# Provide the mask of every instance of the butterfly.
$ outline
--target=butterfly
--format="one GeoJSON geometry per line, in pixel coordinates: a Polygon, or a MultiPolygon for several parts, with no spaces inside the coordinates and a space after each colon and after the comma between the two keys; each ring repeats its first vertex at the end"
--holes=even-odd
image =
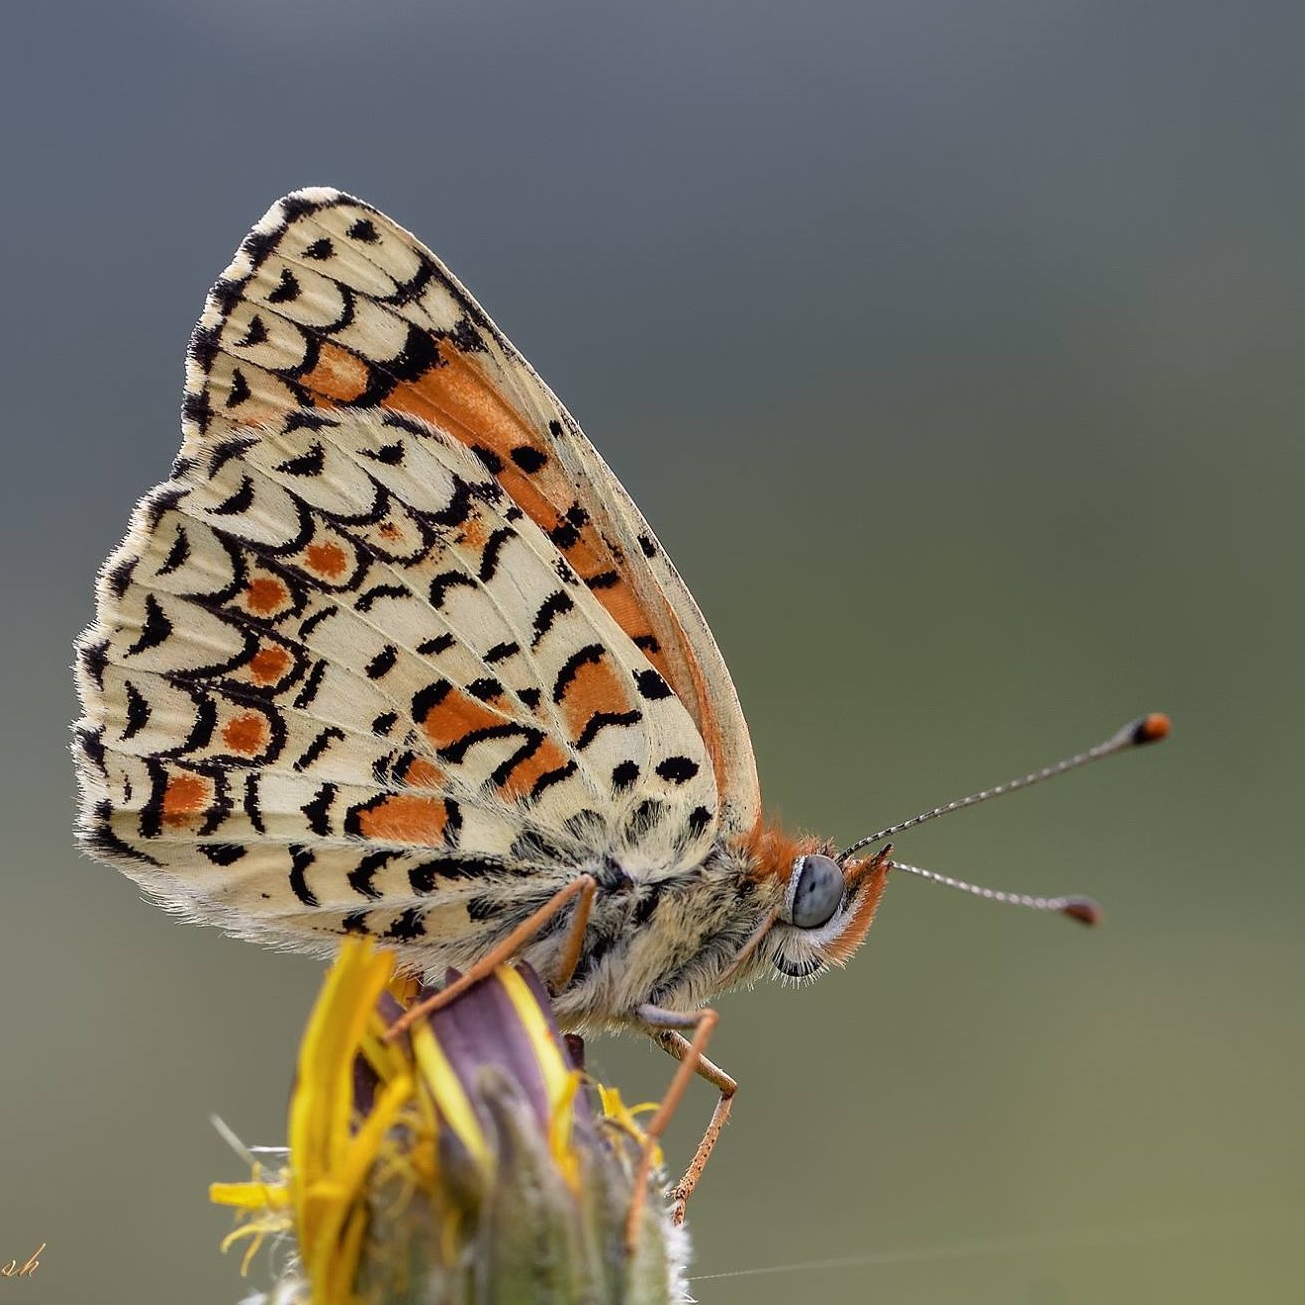
{"type": "Polygon", "coordinates": [[[443,264],[414,237],[365,202],[317,187],[283,197],[254,228],[210,294],[188,350],[181,449],[168,479],[144,496],[98,580],[96,619],[77,644],[77,679],[83,713],[74,730],[83,846],[126,873],[168,910],[262,944],[327,956],[347,934],[368,934],[396,952],[409,971],[438,977],[451,966],[475,976],[510,951],[554,977],[556,1015],[567,1029],[642,1028],[722,1091],[706,1151],[727,1114],[735,1082],[700,1056],[713,995],[767,974],[805,981],[847,960],[867,934],[891,867],[886,848],[863,858],[774,826],[763,813],[749,732],[725,662],[692,596],[636,506],[562,404],[443,264]]]}

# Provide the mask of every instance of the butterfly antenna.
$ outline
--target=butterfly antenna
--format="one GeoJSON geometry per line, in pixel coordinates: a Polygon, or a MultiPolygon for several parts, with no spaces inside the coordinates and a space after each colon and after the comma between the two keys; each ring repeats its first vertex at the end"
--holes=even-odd
{"type": "MultiPolygon", "coordinates": [[[[1167,715],[1156,712],[1131,722],[1102,743],[1047,767],[932,809],[858,840],[844,850],[839,859],[844,861],[861,849],[942,816],[1045,781],[1090,763],[1129,749],[1162,740],[1169,734],[1171,726],[1167,715]]],[[[1046,898],[998,891],[951,878],[931,871],[893,861],[894,868],[988,899],[1066,914],[1086,924],[1096,924],[1100,918],[1100,909],[1090,898],[1076,897],[1046,898]]]]}
{"type": "Polygon", "coordinates": [[[1045,897],[1001,891],[959,880],[930,870],[891,860],[888,864],[893,870],[907,872],[943,886],[960,890],[985,899],[1036,910],[1060,913],[1089,926],[1098,924],[1102,918],[1102,911],[1098,903],[1089,897],[1076,895],[1045,897]]]}

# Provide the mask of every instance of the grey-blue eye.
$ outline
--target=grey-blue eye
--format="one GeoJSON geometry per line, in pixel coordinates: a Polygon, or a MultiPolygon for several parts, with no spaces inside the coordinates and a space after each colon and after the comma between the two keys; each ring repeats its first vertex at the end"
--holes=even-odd
{"type": "Polygon", "coordinates": [[[809,854],[797,859],[791,873],[786,913],[789,922],[798,928],[813,929],[823,926],[833,917],[842,902],[844,891],[844,879],[841,867],[830,857],[819,854],[809,854]]]}

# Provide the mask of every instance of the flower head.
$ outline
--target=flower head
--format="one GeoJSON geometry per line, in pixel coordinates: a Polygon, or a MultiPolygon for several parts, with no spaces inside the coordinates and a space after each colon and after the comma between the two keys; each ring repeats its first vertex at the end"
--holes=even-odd
{"type": "Polygon", "coordinates": [[[250,1183],[213,1185],[212,1199],[239,1208],[243,1223],[227,1240],[250,1239],[250,1255],[267,1234],[294,1237],[297,1270],[279,1284],[271,1300],[299,1305],[481,1304],[509,1301],[665,1302],[684,1298],[682,1267],[687,1245],[659,1198],[643,1201],[637,1238],[626,1237],[644,1140],[634,1115],[614,1090],[601,1088],[595,1112],[582,1074],[572,1063],[548,1008],[547,995],[530,969],[506,966],[392,1040],[386,1032],[414,995],[415,983],[395,978],[392,955],[352,938],[329,973],[302,1040],[289,1120],[289,1150],[285,1168],[268,1176],[257,1169],[250,1183]]]}

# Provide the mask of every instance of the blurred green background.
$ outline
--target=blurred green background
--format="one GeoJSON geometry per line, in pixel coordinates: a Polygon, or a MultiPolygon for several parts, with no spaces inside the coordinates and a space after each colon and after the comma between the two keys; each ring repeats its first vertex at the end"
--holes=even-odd
{"type": "MultiPolygon", "coordinates": [[[[207,288],[266,205],[295,185],[335,183],[380,206],[436,247],[575,411],[680,562],[725,649],[751,720],[768,802],[790,822],[844,840],[1088,744],[1146,708],[1174,714],[1172,742],[902,838],[902,858],[1011,889],[1092,891],[1109,909],[1096,934],[897,879],[855,964],[807,991],[768,987],[728,999],[713,1054],[743,1082],[732,1122],[691,1211],[698,1275],[859,1256],[861,1264],[697,1282],[704,1303],[1298,1301],[1305,1198],[1301,801],[1305,290],[1305,12],[1298,4],[964,0],[448,4],[446,0],[67,0],[10,12],[0,59],[3,434],[4,903],[0,995],[0,1261],[49,1243],[37,1278],[0,1287],[13,1301],[223,1305],[245,1293],[205,1184],[243,1171],[206,1121],[216,1111],[248,1142],[279,1143],[295,1043],[320,973],[315,965],[174,923],[72,847],[70,641],[90,616],[93,572],[176,449],[183,346],[207,288]]],[[[660,1091],[670,1064],[635,1041],[593,1045],[593,1064],[637,1099],[660,1091]]],[[[708,1089],[692,1093],[671,1144],[683,1160],[711,1105],[708,1089]]]]}

